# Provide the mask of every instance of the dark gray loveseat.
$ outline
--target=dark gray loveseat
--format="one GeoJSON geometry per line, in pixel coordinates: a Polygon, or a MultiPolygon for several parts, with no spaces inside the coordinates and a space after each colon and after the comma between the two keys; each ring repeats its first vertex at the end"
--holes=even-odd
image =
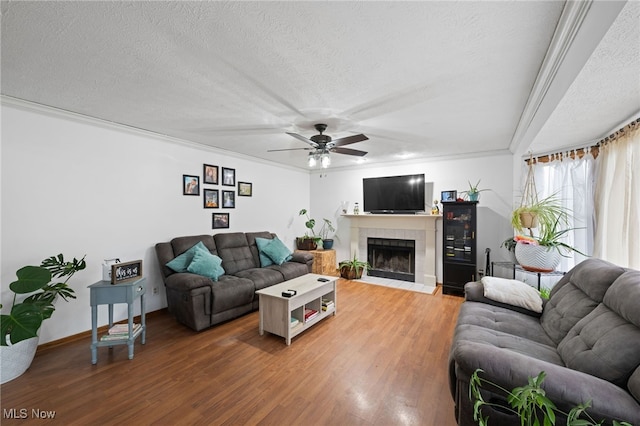
{"type": "Polygon", "coordinates": [[[166,289],[168,309],[181,323],[197,331],[204,329],[213,325],[245,314],[258,308],[258,298],[254,291],[312,272],[313,255],[305,252],[295,252],[291,260],[279,265],[261,266],[256,238],[272,239],[276,235],[268,232],[243,233],[237,232],[211,235],[185,236],[175,238],[168,242],[157,243],[155,247],[166,289]],[[220,257],[225,273],[215,281],[207,277],[187,272],[175,272],[166,266],[168,262],[193,247],[197,242],[202,242],[211,253],[220,257]]]}
{"type": "MultiPolygon", "coordinates": [[[[500,306],[484,297],[482,283],[469,283],[465,285],[466,300],[461,306],[450,352],[450,387],[456,406],[456,417],[460,426],[476,424],[473,420],[473,405],[468,396],[470,374],[480,367],[485,373],[480,376],[507,389],[525,385],[528,379],[546,371],[544,386],[548,397],[565,413],[580,403],[591,401],[590,415],[597,421],[623,420],[640,426],[640,271],[628,270],[597,259],[588,259],[572,269],[554,287],[541,315],[524,311],[517,312],[504,305],[500,306]]],[[[520,425],[519,420],[498,410],[483,407],[483,415],[489,415],[489,425],[520,425]]],[[[485,400],[504,401],[504,395],[486,390],[485,400]]],[[[559,418],[557,424],[565,424],[567,419],[559,418]]]]}

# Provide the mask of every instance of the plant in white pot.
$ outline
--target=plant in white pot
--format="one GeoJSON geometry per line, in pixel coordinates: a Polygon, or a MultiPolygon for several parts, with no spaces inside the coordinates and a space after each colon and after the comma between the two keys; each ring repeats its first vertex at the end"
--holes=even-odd
{"type": "Polygon", "coordinates": [[[547,222],[545,216],[538,216],[539,224],[538,223],[539,234],[536,236],[527,236],[519,235],[513,238],[517,243],[515,249],[515,255],[518,262],[523,269],[536,272],[552,272],[558,265],[562,256],[566,256],[563,252],[574,251],[587,257],[587,255],[562,241],[562,238],[574,228],[566,228],[569,215],[566,210],[562,210],[559,215],[555,217],[551,216],[547,219],[553,222],[547,222]]]}
{"type": "Polygon", "coordinates": [[[1,314],[0,323],[1,336],[0,341],[0,351],[2,366],[1,375],[1,384],[13,379],[25,372],[34,357],[38,342],[38,333],[43,321],[51,317],[55,309],[54,303],[59,297],[66,301],[75,298],[74,290],[66,283],[78,271],[85,269],[86,265],[84,257],[80,260],[64,261],[64,255],[60,254],[43,260],[40,266],[26,266],[19,269],[16,273],[18,279],[10,284],[9,288],[13,293],[13,300],[9,314],[1,314]],[[58,278],[67,277],[63,282],[56,282],[58,278]],[[26,296],[22,301],[17,298],[26,296]]]}

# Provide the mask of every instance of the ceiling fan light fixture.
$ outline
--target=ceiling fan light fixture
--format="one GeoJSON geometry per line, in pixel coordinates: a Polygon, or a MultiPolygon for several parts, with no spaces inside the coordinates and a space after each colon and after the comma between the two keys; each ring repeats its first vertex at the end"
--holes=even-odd
{"type": "Polygon", "coordinates": [[[316,154],[312,152],[313,153],[309,153],[308,158],[308,167],[312,168],[316,166],[317,161],[316,154]]]}
{"type": "Polygon", "coordinates": [[[321,157],[320,159],[322,168],[327,168],[331,163],[329,152],[324,151],[321,155],[321,157]]]}

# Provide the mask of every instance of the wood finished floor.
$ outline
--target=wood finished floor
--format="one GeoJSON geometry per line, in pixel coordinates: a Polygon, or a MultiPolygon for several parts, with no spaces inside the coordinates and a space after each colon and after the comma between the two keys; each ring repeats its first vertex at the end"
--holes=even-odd
{"type": "Polygon", "coordinates": [[[454,325],[462,298],[442,295],[440,289],[433,295],[341,280],[338,284],[338,315],[322,321],[293,340],[288,348],[282,338],[268,334],[259,336],[257,311],[198,333],[178,324],[165,310],[148,317],[147,344],[136,343],[134,360],[127,360],[127,345],[98,349],[98,364],[91,365],[90,337],[39,350],[30,369],[22,376],[0,387],[3,425],[36,423],[40,424],[89,425],[127,424],[272,425],[455,425],[453,405],[447,382],[447,358],[454,325]],[[12,409],[26,409],[30,418],[33,409],[56,411],[54,420],[30,419],[7,419],[6,411],[12,409]]]}

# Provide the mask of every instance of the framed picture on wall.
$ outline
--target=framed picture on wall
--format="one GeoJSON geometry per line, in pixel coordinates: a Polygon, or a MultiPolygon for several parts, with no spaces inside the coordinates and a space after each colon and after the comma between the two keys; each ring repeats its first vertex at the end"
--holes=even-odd
{"type": "Polygon", "coordinates": [[[225,208],[235,208],[235,192],[233,191],[227,191],[223,190],[222,193],[222,207],[225,208]]]}
{"type": "Polygon", "coordinates": [[[235,170],[236,169],[222,167],[222,185],[227,186],[236,186],[235,170]]]}
{"type": "Polygon", "coordinates": [[[199,181],[199,177],[194,175],[183,175],[183,195],[200,195],[199,181]]]}
{"type": "Polygon", "coordinates": [[[217,166],[205,164],[203,166],[203,180],[204,184],[218,184],[218,166],[217,166]]]}
{"type": "Polygon", "coordinates": [[[207,189],[203,189],[204,208],[219,208],[219,190],[215,189],[207,189]]]}
{"type": "Polygon", "coordinates": [[[238,182],[238,196],[244,196],[251,197],[252,195],[252,183],[244,182],[238,182]]]}
{"type": "Polygon", "coordinates": [[[212,216],[212,225],[213,229],[229,228],[229,213],[213,213],[212,216]]]}

